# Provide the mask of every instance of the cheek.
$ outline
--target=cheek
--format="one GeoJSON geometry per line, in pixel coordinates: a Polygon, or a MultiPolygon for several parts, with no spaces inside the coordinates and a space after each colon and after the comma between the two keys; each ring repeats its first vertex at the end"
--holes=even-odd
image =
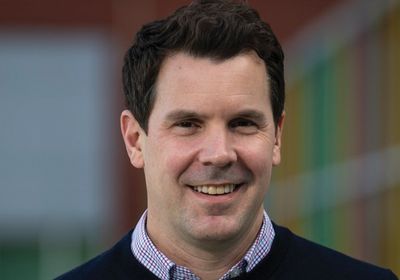
{"type": "Polygon", "coordinates": [[[195,161],[196,163],[197,148],[196,144],[191,142],[180,141],[180,142],[172,144],[169,148],[171,152],[168,157],[168,162],[165,162],[168,166],[169,171],[174,174],[175,178],[178,180],[183,173],[192,166],[195,161]]]}
{"type": "Polygon", "coordinates": [[[178,141],[171,139],[161,139],[148,144],[151,145],[148,150],[152,152],[147,158],[148,165],[158,169],[159,176],[159,180],[177,180],[179,177],[191,163],[193,160],[195,153],[194,147],[193,143],[186,143],[183,141],[178,141]]]}
{"type": "Polygon", "coordinates": [[[238,150],[239,157],[244,161],[246,165],[258,179],[265,180],[265,179],[269,180],[272,167],[273,163],[273,148],[269,145],[264,144],[266,143],[253,144],[254,145],[249,145],[238,150]]]}

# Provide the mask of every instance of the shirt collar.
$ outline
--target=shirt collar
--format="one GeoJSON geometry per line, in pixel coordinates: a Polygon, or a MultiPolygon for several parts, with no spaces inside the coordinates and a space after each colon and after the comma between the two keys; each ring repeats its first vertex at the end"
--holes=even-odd
{"type": "MultiPolygon", "coordinates": [[[[131,250],[136,259],[141,263],[149,270],[159,278],[163,280],[180,279],[194,279],[198,280],[199,278],[191,272],[188,268],[177,265],[166,257],[162,252],[158,250],[147,234],[146,227],[147,211],[145,211],[136,226],[132,234],[131,245],[131,250]]],[[[247,272],[251,271],[268,253],[270,250],[275,234],[272,223],[266,212],[264,210],[263,222],[257,237],[252,245],[243,258],[226,273],[224,275],[220,280],[225,280],[239,275],[246,271],[247,272]]]]}

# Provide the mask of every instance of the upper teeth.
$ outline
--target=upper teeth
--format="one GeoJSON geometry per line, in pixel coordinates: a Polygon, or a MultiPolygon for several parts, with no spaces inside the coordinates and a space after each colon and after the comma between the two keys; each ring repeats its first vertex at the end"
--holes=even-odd
{"type": "Polygon", "coordinates": [[[196,191],[212,195],[228,193],[232,193],[236,186],[235,184],[225,184],[223,185],[207,185],[195,186],[192,188],[196,191]]]}

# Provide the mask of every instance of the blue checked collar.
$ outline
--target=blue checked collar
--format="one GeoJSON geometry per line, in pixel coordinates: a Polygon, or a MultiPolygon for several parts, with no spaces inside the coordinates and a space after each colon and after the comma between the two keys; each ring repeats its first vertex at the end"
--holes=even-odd
{"type": "MultiPolygon", "coordinates": [[[[198,277],[187,268],[176,264],[170,260],[160,251],[156,247],[148,235],[146,229],[147,209],[141,217],[132,234],[131,245],[131,249],[133,254],[137,259],[141,263],[149,270],[159,278],[163,280],[178,280],[182,279],[189,280],[200,280],[200,278],[198,277]]],[[[254,243],[246,253],[242,260],[235,265],[218,280],[227,280],[233,277],[236,277],[245,272],[249,272],[269,253],[275,234],[272,223],[266,212],[264,211],[263,223],[256,239],[254,243]]]]}

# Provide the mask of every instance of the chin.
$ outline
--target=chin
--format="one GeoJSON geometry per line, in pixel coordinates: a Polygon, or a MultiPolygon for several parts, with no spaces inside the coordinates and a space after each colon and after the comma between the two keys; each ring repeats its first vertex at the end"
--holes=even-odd
{"type": "Polygon", "coordinates": [[[207,242],[218,241],[228,241],[234,239],[239,234],[240,230],[240,226],[236,224],[227,223],[226,219],[225,221],[216,221],[194,225],[190,227],[190,235],[196,240],[207,242]]]}

